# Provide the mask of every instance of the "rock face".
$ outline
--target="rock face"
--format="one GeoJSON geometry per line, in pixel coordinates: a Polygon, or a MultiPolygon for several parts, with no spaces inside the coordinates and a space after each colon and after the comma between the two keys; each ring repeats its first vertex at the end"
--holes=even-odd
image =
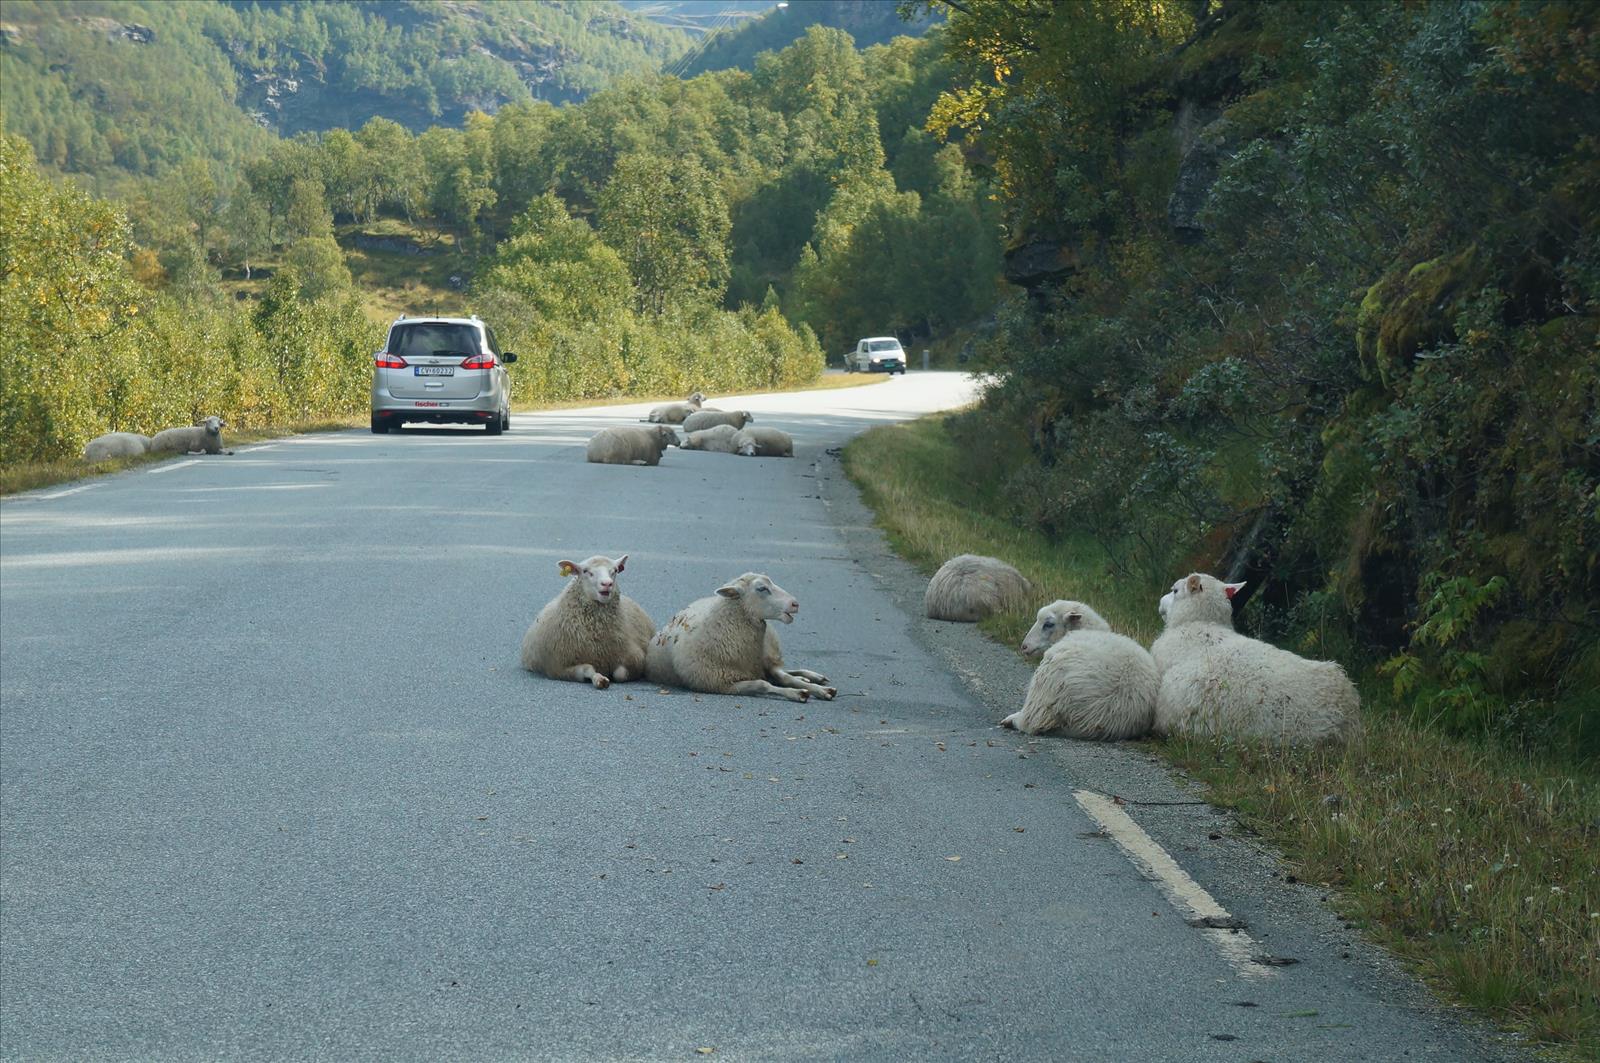
{"type": "Polygon", "coordinates": [[[1008,282],[1026,289],[1032,294],[1038,289],[1057,286],[1076,271],[1079,265],[1077,254],[1073,249],[1059,241],[1041,237],[1034,237],[1021,244],[1006,251],[1004,258],[1004,275],[1008,282]]]}
{"type": "Polygon", "coordinates": [[[1197,109],[1185,104],[1179,111],[1176,131],[1182,153],[1177,180],[1167,205],[1168,221],[1178,238],[1186,242],[1197,242],[1205,236],[1205,228],[1199,218],[1218,175],[1220,164],[1225,154],[1223,142],[1225,130],[1223,120],[1212,120],[1197,129],[1197,109]]]}

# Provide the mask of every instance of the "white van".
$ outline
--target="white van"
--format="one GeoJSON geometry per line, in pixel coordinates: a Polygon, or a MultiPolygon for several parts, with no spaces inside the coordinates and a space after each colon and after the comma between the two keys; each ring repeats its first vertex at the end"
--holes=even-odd
{"type": "Polygon", "coordinates": [[[846,371],[905,373],[906,369],[906,355],[898,339],[892,336],[860,339],[856,349],[846,356],[846,371]]]}

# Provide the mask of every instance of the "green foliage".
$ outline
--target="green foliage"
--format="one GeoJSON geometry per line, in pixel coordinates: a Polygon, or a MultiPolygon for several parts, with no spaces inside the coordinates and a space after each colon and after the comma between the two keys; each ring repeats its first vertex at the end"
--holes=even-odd
{"type": "Polygon", "coordinates": [[[211,282],[150,292],[133,279],[129,223],[120,211],[69,186],[52,185],[40,172],[22,138],[0,137],[0,199],[9,205],[0,220],[0,322],[0,451],[5,462],[44,461],[77,455],[87,440],[112,429],[150,433],[218,413],[240,429],[362,410],[366,405],[371,354],[382,338],[346,293],[308,298],[295,268],[282,269],[256,311],[214,300],[211,282]]]}
{"type": "Polygon", "coordinates": [[[1408,698],[1446,726],[1511,733],[1600,753],[1600,705],[1589,684],[1600,630],[1600,310],[1600,108],[1594,107],[1600,15],[1592,5],[1491,0],[1463,4],[1289,3],[1051,5],[975,1],[951,7],[943,47],[963,76],[933,110],[932,130],[966,133],[969,149],[990,156],[1014,245],[1049,248],[1057,279],[1006,306],[981,357],[997,375],[965,454],[992,469],[999,449],[1028,455],[1012,465],[1016,520],[1063,536],[1091,529],[1114,567],[1159,589],[1177,571],[1241,567],[1260,590],[1246,617],[1266,636],[1339,649],[1354,669],[1385,659],[1408,698]],[[1169,213],[1185,195],[1194,205],[1182,232],[1169,213]]]}
{"type": "Polygon", "coordinates": [[[649,154],[635,154],[619,159],[599,202],[600,235],[621,257],[633,279],[636,309],[658,315],[671,305],[720,302],[728,280],[727,241],[730,225],[726,201],[704,167],[694,157],[671,160],[649,154]]]}
{"type": "Polygon", "coordinates": [[[930,23],[926,17],[904,19],[892,4],[857,0],[808,0],[771,9],[760,18],[745,20],[733,28],[715,34],[672,68],[683,77],[729,68],[752,69],[762,53],[781,50],[798,39],[812,27],[833,28],[847,32],[864,47],[886,43],[896,36],[923,32],[930,23]]]}

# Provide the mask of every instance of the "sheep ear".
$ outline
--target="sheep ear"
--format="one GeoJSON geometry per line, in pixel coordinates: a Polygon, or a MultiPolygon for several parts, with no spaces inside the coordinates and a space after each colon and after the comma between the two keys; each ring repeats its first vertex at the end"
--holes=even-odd
{"type": "Polygon", "coordinates": [[[728,598],[737,598],[741,596],[742,589],[739,583],[735,582],[724,585],[718,588],[715,593],[720,596],[728,598]]]}
{"type": "Polygon", "coordinates": [[[1186,585],[1187,591],[1192,594],[1199,593],[1202,587],[1202,583],[1201,576],[1197,573],[1191,575],[1187,578],[1186,585]]]}
{"type": "Polygon", "coordinates": [[[618,573],[624,571],[625,565],[628,555],[624,554],[617,558],[613,567],[613,572],[618,573]]]}
{"type": "Polygon", "coordinates": [[[1228,599],[1232,600],[1238,592],[1246,586],[1246,582],[1242,581],[1237,583],[1224,584],[1224,590],[1228,599]]]}
{"type": "Polygon", "coordinates": [[[1083,618],[1083,614],[1078,611],[1074,611],[1067,614],[1066,618],[1066,623],[1068,627],[1077,627],[1081,625],[1083,618]]]}
{"type": "Polygon", "coordinates": [[[568,560],[563,560],[558,562],[558,568],[561,576],[566,577],[579,573],[581,571],[578,565],[568,560]]]}

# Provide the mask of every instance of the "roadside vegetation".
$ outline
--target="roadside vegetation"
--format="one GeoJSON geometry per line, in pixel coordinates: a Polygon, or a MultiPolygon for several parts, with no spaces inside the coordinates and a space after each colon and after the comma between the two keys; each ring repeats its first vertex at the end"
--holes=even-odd
{"type": "MultiPolygon", "coordinates": [[[[1286,751],[1248,744],[1169,740],[1144,744],[1208,786],[1210,800],[1237,811],[1240,823],[1282,850],[1298,880],[1330,887],[1334,909],[1405,960],[1446,997],[1481,1009],[1495,1022],[1553,1047],[1560,1058],[1592,1059],[1600,1028],[1600,772],[1567,754],[1514,748],[1494,733],[1452,734],[1368,671],[1364,688],[1365,741],[1348,749],[1286,751]]],[[[1009,560],[1040,588],[1040,603],[1064,597],[1089,602],[1116,628],[1148,644],[1161,630],[1156,603],[1168,585],[1113,572],[1093,535],[1048,536],[1004,518],[1004,478],[979,473],[966,456],[977,421],[971,413],[872,429],[845,448],[844,465],[896,549],[929,575],[948,557],[968,551],[1009,560]]],[[[1015,647],[1034,619],[1030,610],[984,620],[984,631],[1015,647]]]]}

